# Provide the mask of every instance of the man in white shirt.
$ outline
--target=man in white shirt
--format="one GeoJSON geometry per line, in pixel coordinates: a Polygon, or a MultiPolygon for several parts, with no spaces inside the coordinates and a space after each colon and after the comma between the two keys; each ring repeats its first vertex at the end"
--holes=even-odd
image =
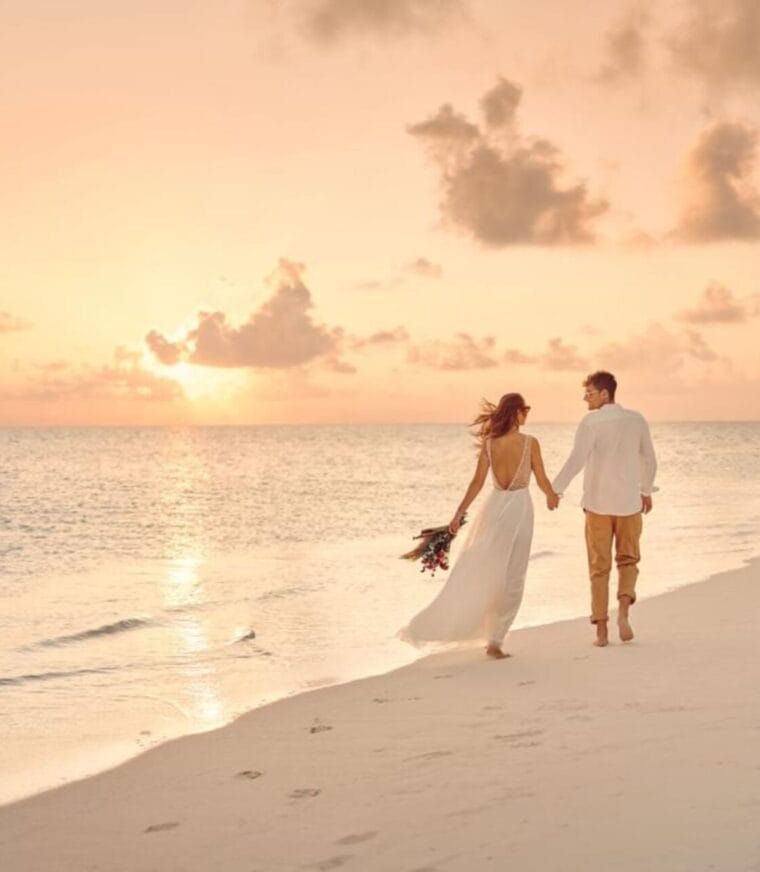
{"type": "Polygon", "coordinates": [[[618,570],[618,624],[621,641],[631,641],[634,635],[629,622],[629,609],[636,599],[636,583],[640,558],[639,543],[642,527],[642,515],[651,512],[657,463],[647,423],[642,414],[624,408],[615,402],[617,383],[611,372],[599,371],[588,376],[584,382],[584,398],[590,411],[579,423],[572,452],[553,482],[553,488],[561,496],[574,477],[584,468],[584,482],[582,504],[585,514],[585,529],[591,587],[591,622],[595,624],[597,636],[594,644],[602,648],[608,644],[608,604],[613,540],[615,547],[615,560],[618,570]]]}

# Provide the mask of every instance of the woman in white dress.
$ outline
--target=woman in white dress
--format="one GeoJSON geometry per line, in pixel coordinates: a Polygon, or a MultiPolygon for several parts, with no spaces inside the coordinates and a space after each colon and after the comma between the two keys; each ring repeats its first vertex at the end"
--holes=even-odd
{"type": "Polygon", "coordinates": [[[479,453],[475,474],[449,525],[449,531],[456,535],[464,514],[482,488],[490,472],[492,487],[476,515],[469,524],[466,538],[445,584],[431,604],[417,614],[398,635],[415,646],[431,641],[448,642],[483,639],[488,657],[500,658],[508,656],[502,648],[503,639],[515,618],[522,599],[533,531],[533,505],[528,487],[532,471],[551,511],[557,507],[559,499],[545,473],[538,439],[520,433],[530,409],[520,393],[507,393],[496,406],[484,400],[482,411],[472,424],[477,430],[479,453]]]}

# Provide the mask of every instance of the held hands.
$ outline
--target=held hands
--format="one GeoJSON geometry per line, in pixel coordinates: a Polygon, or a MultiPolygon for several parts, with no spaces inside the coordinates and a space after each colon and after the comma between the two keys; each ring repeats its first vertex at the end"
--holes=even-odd
{"type": "Polygon", "coordinates": [[[560,496],[552,490],[551,492],[546,495],[546,500],[547,508],[552,511],[558,508],[560,501],[560,496]]]}
{"type": "Polygon", "coordinates": [[[643,514],[648,514],[652,510],[653,504],[651,495],[642,495],[642,510],[643,514]]]}

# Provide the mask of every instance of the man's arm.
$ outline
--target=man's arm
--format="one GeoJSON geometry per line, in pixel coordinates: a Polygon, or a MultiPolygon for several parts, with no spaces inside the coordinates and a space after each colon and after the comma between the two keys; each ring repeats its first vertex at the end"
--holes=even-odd
{"type": "Polygon", "coordinates": [[[581,421],[577,429],[573,448],[570,455],[553,482],[553,489],[561,496],[573,479],[585,466],[593,444],[593,434],[591,429],[585,421],[581,421]]]}
{"type": "Polygon", "coordinates": [[[646,421],[642,419],[642,428],[639,453],[640,461],[640,489],[643,497],[651,497],[652,493],[659,489],[654,486],[654,482],[657,469],[657,462],[648,425],[646,421]]]}

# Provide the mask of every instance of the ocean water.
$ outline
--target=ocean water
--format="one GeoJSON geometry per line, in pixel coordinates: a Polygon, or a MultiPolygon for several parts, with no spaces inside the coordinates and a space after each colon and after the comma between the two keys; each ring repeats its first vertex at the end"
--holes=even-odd
{"type": "MultiPolygon", "coordinates": [[[[460,424],[331,427],[0,429],[0,802],[7,801],[101,769],[171,737],[221,726],[250,708],[296,692],[387,670],[417,658],[420,654],[394,638],[395,631],[434,595],[446,574],[433,578],[398,558],[420,527],[447,522],[464,492],[476,463],[471,438],[460,424]]],[[[654,512],[645,520],[640,596],[651,596],[704,578],[757,555],[760,512],[760,423],[670,423],[651,426],[660,466],[654,512]]],[[[556,513],[546,511],[535,485],[536,529],[524,603],[515,626],[535,625],[587,614],[588,602],[579,478],[556,513]]],[[[526,428],[540,439],[549,475],[557,471],[572,445],[574,425],[548,424],[526,428]]]]}

